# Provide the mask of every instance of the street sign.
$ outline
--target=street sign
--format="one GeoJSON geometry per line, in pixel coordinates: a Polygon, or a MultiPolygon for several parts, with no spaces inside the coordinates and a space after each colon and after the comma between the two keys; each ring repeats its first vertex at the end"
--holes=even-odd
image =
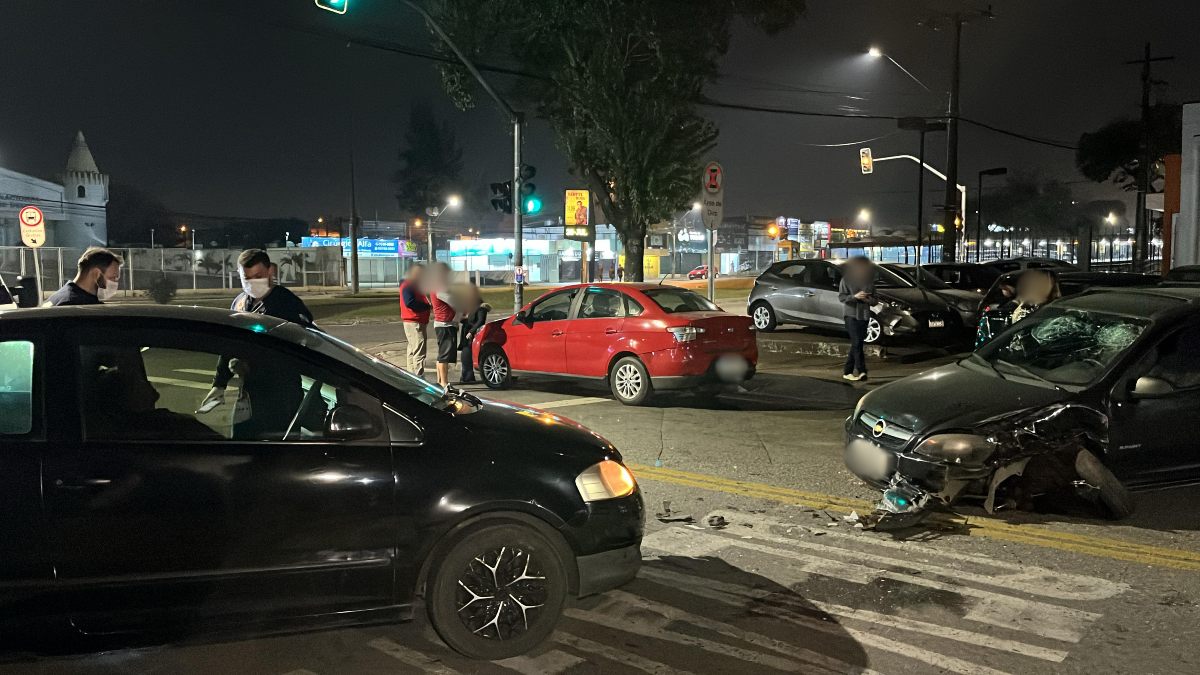
{"type": "Polygon", "coordinates": [[[867,147],[860,149],[860,163],[862,174],[867,175],[873,173],[873,160],[871,148],[867,147]]]}
{"type": "Polygon", "coordinates": [[[46,242],[46,232],[43,212],[36,206],[29,205],[20,209],[19,214],[21,237],[26,246],[33,248],[41,247],[46,242]]]}
{"type": "Polygon", "coordinates": [[[581,241],[592,241],[593,237],[590,219],[590,194],[589,190],[573,189],[566,189],[565,193],[564,206],[564,238],[568,240],[581,241]]]}
{"type": "Polygon", "coordinates": [[[719,163],[714,161],[707,164],[702,175],[702,215],[705,226],[710,229],[716,229],[720,224],[723,217],[723,186],[724,178],[723,169],[719,163]]]}

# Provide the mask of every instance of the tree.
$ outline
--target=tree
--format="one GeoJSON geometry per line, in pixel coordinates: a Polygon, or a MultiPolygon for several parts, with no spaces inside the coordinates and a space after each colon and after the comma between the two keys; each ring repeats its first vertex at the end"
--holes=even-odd
{"type": "MultiPolygon", "coordinates": [[[[1076,154],[1076,166],[1085,177],[1096,182],[1110,181],[1127,191],[1137,190],[1141,176],[1142,167],[1140,162],[1143,127],[1141,120],[1121,119],[1110,122],[1094,132],[1085,133],[1081,136],[1076,154]]],[[[1150,121],[1151,128],[1150,145],[1151,155],[1156,159],[1151,176],[1152,182],[1163,178],[1162,158],[1166,155],[1180,152],[1182,140],[1182,107],[1177,104],[1159,104],[1151,108],[1150,121]]]]}
{"type": "Polygon", "coordinates": [[[109,189],[109,200],[106,206],[108,238],[108,243],[112,245],[129,244],[148,244],[150,239],[150,231],[155,229],[158,243],[169,246],[176,227],[175,218],[171,210],[155,197],[133,186],[120,183],[112,183],[109,189]]]}
{"type": "Polygon", "coordinates": [[[1070,187],[1060,181],[1043,179],[1038,173],[1029,171],[1018,171],[1010,174],[1004,186],[988,194],[985,199],[987,220],[1009,230],[1014,238],[1025,236],[1043,238],[1054,236],[1073,236],[1077,231],[1079,219],[1078,210],[1073,203],[1070,187]]]}
{"type": "MultiPolygon", "coordinates": [[[[702,163],[717,141],[717,128],[696,112],[705,85],[717,74],[719,61],[728,49],[733,23],[740,18],[770,34],[794,24],[805,8],[802,0],[716,0],[699,4],[682,0],[495,0],[485,3],[468,0],[438,0],[433,7],[435,17],[469,55],[508,58],[533,77],[521,82],[520,92],[551,125],[574,174],[587,183],[608,221],[617,229],[626,253],[626,279],[642,281],[643,244],[648,224],[665,220],[689,206],[699,192],[702,163]]],[[[445,88],[461,109],[473,105],[473,83],[458,64],[440,65],[445,88]]]]}
{"type": "Polygon", "coordinates": [[[405,135],[406,147],[399,152],[400,167],[393,176],[398,204],[401,210],[410,215],[422,215],[427,207],[442,205],[448,196],[457,189],[463,167],[462,152],[449,125],[436,119],[428,103],[419,101],[412,105],[408,130],[405,135]]]}

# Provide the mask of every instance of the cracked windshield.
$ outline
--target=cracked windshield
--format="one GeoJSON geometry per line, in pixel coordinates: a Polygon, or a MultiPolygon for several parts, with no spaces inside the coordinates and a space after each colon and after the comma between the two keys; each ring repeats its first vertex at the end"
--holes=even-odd
{"type": "Polygon", "coordinates": [[[1200,2],[1089,0],[7,0],[0,3],[0,65],[0,370],[0,675],[690,674],[829,673],[914,674],[1200,673],[1200,437],[1200,240],[1200,2]]]}

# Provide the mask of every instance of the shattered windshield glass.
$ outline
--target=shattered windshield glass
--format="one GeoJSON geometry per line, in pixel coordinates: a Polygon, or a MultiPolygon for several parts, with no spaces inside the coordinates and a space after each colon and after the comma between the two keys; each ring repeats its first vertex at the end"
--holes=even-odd
{"type": "Polygon", "coordinates": [[[1063,307],[1045,308],[1020,322],[978,351],[976,356],[987,362],[1001,374],[1031,377],[1062,385],[1087,385],[1102,376],[1113,362],[1132,345],[1150,322],[1145,319],[1063,307]]]}

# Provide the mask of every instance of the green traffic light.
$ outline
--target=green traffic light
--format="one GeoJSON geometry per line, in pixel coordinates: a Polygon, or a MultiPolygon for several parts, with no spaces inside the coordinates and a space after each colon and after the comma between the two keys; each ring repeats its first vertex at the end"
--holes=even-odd
{"type": "Polygon", "coordinates": [[[315,0],[315,3],[319,8],[339,14],[344,14],[347,12],[349,0],[315,0]]]}
{"type": "Polygon", "coordinates": [[[534,197],[530,197],[525,200],[525,213],[529,214],[539,213],[542,207],[542,203],[540,199],[535,196],[534,197]]]}

